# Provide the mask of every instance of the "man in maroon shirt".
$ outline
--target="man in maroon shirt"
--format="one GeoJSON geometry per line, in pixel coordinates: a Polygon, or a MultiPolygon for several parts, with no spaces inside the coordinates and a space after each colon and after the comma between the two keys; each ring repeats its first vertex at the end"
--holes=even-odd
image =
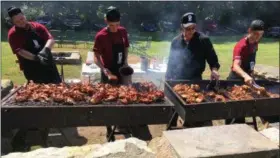
{"type": "Polygon", "coordinates": [[[231,71],[228,77],[229,80],[236,80],[236,79],[240,80],[244,80],[244,82],[248,84],[252,84],[253,82],[253,78],[252,74],[254,69],[254,67],[256,60],[256,53],[258,49],[258,43],[262,37],[264,32],[264,22],[260,20],[254,20],[251,24],[248,30],[248,34],[237,43],[234,48],[233,55],[233,63],[231,69],[231,71]]]}
{"type": "MultiPolygon", "coordinates": [[[[54,40],[52,36],[46,28],[46,27],[38,23],[34,22],[27,22],[26,18],[19,8],[13,7],[8,8],[8,14],[14,26],[9,30],[8,35],[8,40],[13,52],[17,57],[19,61],[20,67],[28,81],[32,80],[35,83],[60,83],[61,81],[56,65],[53,61],[51,53],[51,49],[54,44],[54,40]]],[[[14,151],[23,150],[30,147],[26,144],[25,139],[27,132],[31,129],[20,129],[17,133],[13,140],[12,145],[14,151]]],[[[48,133],[48,129],[43,129],[39,131],[45,139],[48,133]]]]}
{"type": "MultiPolygon", "coordinates": [[[[245,83],[250,85],[254,82],[253,75],[254,68],[256,60],[256,53],[258,49],[258,44],[264,33],[264,22],[260,20],[253,20],[248,30],[248,34],[244,37],[235,45],[233,53],[233,63],[231,69],[231,71],[228,77],[228,80],[244,80],[245,83]]],[[[239,118],[237,119],[232,119],[234,120],[228,119],[226,120],[226,124],[229,124],[234,122],[237,123],[245,123],[245,118],[239,118]]],[[[278,117],[277,117],[271,116],[273,117],[262,117],[266,120],[270,122],[274,122],[278,121],[278,117]]]]}
{"type": "MultiPolygon", "coordinates": [[[[119,10],[115,7],[111,6],[107,10],[105,17],[105,21],[108,26],[99,31],[95,37],[94,48],[93,47],[94,55],[94,61],[96,65],[100,67],[101,71],[101,82],[106,83],[112,83],[123,84],[122,76],[120,73],[120,68],[126,68],[133,69],[128,66],[127,58],[128,56],[128,50],[129,44],[127,32],[125,28],[120,26],[120,14],[119,10]]],[[[128,131],[128,127],[118,127],[118,129],[125,132],[132,131],[134,137],[137,137],[143,140],[148,140],[152,138],[147,125],[143,125],[139,127],[140,126],[133,127],[128,131]],[[143,132],[141,134],[139,133],[140,129],[143,132]]],[[[111,131],[111,127],[107,125],[107,138],[111,131]]]]}
{"type": "Polygon", "coordinates": [[[54,45],[54,40],[52,36],[46,28],[46,27],[38,23],[34,22],[27,22],[26,18],[19,8],[12,7],[8,9],[8,13],[14,26],[9,30],[8,35],[8,40],[13,52],[17,57],[19,61],[20,67],[28,81],[33,80],[34,83],[57,83],[61,82],[59,74],[55,64],[53,61],[51,53],[52,46],[54,45]]]}
{"type": "Polygon", "coordinates": [[[127,32],[125,28],[120,26],[120,13],[116,7],[111,6],[107,10],[105,17],[105,21],[108,26],[99,31],[95,37],[94,48],[93,47],[94,55],[94,60],[97,66],[99,66],[101,70],[101,80],[104,84],[112,81],[116,81],[121,84],[121,76],[119,72],[120,68],[128,65],[127,60],[128,50],[129,44],[127,32]]]}

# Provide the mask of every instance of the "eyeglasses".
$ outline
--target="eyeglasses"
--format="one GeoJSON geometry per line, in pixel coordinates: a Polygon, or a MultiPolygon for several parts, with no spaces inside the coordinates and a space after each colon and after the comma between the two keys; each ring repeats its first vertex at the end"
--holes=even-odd
{"type": "Polygon", "coordinates": [[[192,31],[196,29],[196,27],[188,27],[183,29],[186,31],[192,31]]]}

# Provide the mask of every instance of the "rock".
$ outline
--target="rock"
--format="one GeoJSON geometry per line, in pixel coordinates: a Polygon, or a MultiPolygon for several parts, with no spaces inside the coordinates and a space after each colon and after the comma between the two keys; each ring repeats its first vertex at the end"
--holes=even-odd
{"type": "Polygon", "coordinates": [[[159,137],[152,139],[150,142],[148,147],[152,149],[151,150],[155,153],[156,153],[156,157],[159,158],[177,158],[176,152],[174,150],[168,141],[165,137],[159,137]]]}
{"type": "Polygon", "coordinates": [[[95,150],[86,156],[85,158],[98,158],[96,157],[105,158],[129,158],[133,157],[134,158],[143,158],[141,157],[150,158],[154,158],[155,156],[155,154],[147,147],[147,143],[144,141],[140,140],[136,138],[127,138],[129,139],[114,141],[116,142],[108,143],[104,144],[104,145],[96,150],[95,150]]]}
{"type": "Polygon", "coordinates": [[[272,123],[268,125],[271,127],[273,127],[279,129],[280,125],[278,121],[277,123],[272,123]]]}
{"type": "Polygon", "coordinates": [[[46,148],[42,148],[32,151],[24,153],[16,152],[18,153],[11,153],[1,157],[4,158],[29,158],[33,157],[40,158],[93,158],[97,157],[104,158],[144,158],[155,158],[155,154],[148,148],[146,142],[140,140],[135,138],[128,138],[130,139],[120,140],[113,142],[107,143],[103,145],[98,144],[82,146],[57,148],[52,147],[46,148]]]}
{"type": "Polygon", "coordinates": [[[9,95],[10,90],[12,90],[13,86],[13,82],[11,80],[3,79],[1,81],[1,99],[4,98],[8,93],[9,95]]]}
{"type": "Polygon", "coordinates": [[[221,157],[226,158],[230,157],[247,158],[266,158],[277,157],[279,153],[279,148],[276,144],[265,137],[264,136],[247,125],[243,124],[234,124],[236,125],[215,126],[209,127],[193,128],[181,130],[168,131],[164,131],[163,134],[176,152],[178,156],[183,158],[198,157],[221,157]]]}
{"type": "Polygon", "coordinates": [[[259,132],[262,134],[273,142],[277,144],[278,146],[280,145],[279,142],[279,129],[275,128],[267,128],[269,129],[265,129],[259,132]]]}

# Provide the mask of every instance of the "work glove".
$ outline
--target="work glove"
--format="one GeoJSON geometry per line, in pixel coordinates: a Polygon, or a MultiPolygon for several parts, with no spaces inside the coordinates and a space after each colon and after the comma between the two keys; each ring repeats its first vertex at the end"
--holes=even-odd
{"type": "Polygon", "coordinates": [[[34,60],[39,62],[40,64],[45,65],[45,66],[49,64],[48,59],[39,54],[35,56],[34,60]]]}
{"type": "Polygon", "coordinates": [[[46,58],[46,59],[51,60],[52,60],[52,56],[51,51],[49,48],[45,47],[37,54],[39,55],[46,58]]]}

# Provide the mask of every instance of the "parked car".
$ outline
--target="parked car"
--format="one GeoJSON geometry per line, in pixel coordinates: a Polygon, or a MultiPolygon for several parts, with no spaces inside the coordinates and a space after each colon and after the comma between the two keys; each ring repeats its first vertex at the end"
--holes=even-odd
{"type": "Polygon", "coordinates": [[[162,30],[162,31],[167,32],[174,32],[178,29],[178,25],[177,27],[173,22],[167,21],[160,21],[159,24],[162,30]]]}
{"type": "Polygon", "coordinates": [[[68,29],[77,29],[81,28],[81,27],[83,23],[81,19],[80,18],[80,17],[74,15],[71,15],[67,16],[65,19],[64,17],[63,23],[67,28],[68,29]]]}
{"type": "Polygon", "coordinates": [[[266,35],[269,37],[273,37],[277,38],[280,37],[280,27],[276,26],[278,27],[274,27],[268,28],[266,35]]]}
{"type": "Polygon", "coordinates": [[[207,32],[211,33],[216,32],[218,28],[218,24],[214,21],[210,20],[207,20],[203,21],[202,27],[204,28],[202,28],[203,32],[207,32]]]}
{"type": "Polygon", "coordinates": [[[153,23],[148,23],[142,22],[141,25],[142,30],[146,32],[154,32],[158,31],[157,25],[153,23]]]}
{"type": "Polygon", "coordinates": [[[100,24],[96,23],[95,25],[94,23],[92,29],[95,31],[99,31],[103,28],[107,26],[106,24],[100,24]]]}
{"type": "Polygon", "coordinates": [[[41,24],[46,26],[46,27],[50,29],[51,27],[52,29],[52,21],[50,17],[48,16],[41,16],[37,18],[36,19],[35,21],[41,24]]]}

